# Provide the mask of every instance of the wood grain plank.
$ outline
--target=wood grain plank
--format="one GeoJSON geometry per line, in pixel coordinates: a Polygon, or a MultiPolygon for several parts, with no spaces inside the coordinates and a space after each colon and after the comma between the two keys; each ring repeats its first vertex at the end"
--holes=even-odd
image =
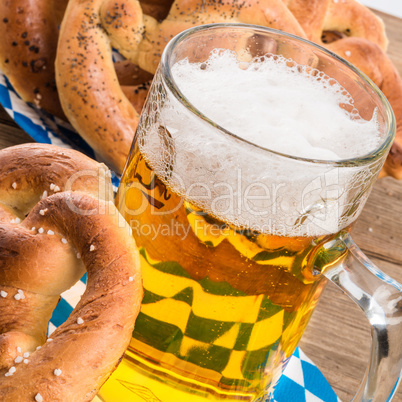
{"type": "MultiPolygon", "coordinates": [[[[304,351],[317,365],[328,380],[339,397],[344,401],[350,401],[358,387],[363,376],[368,360],[370,344],[370,327],[363,314],[357,306],[333,284],[328,285],[299,344],[304,351]]],[[[389,178],[384,178],[377,182],[361,215],[354,226],[352,233],[353,238],[363,251],[385,272],[402,284],[402,182],[389,178]]],[[[390,42],[387,53],[402,76],[402,20],[382,13],[376,12],[384,21],[390,42]]],[[[394,399],[395,402],[402,402],[402,390],[399,386],[399,390],[394,399]]]]}
{"type": "MultiPolygon", "coordinates": [[[[369,355],[370,335],[369,325],[359,308],[333,284],[328,285],[316,309],[300,344],[305,353],[314,361],[326,377],[339,397],[344,401],[351,400],[363,376],[369,355]]],[[[402,284],[402,232],[401,228],[402,206],[402,183],[392,179],[381,179],[375,186],[366,206],[352,231],[352,236],[357,243],[378,267],[402,284]],[[383,213],[378,211],[379,207],[378,200],[386,197],[393,197],[392,208],[383,213]],[[391,196],[386,194],[391,190],[397,195],[391,196]],[[393,244],[389,247],[388,242],[391,237],[393,244]]],[[[402,389],[400,389],[394,401],[402,402],[402,389]]]]}
{"type": "Polygon", "coordinates": [[[5,147],[22,143],[27,142],[33,142],[32,138],[18,126],[0,104],[0,149],[5,147]]]}
{"type": "Polygon", "coordinates": [[[33,142],[32,138],[26,133],[18,127],[15,123],[0,105],[0,149],[13,145],[29,142],[33,142]]]}
{"type": "MultiPolygon", "coordinates": [[[[364,373],[368,360],[370,344],[370,327],[362,312],[345,294],[334,285],[329,283],[314,313],[300,344],[301,348],[318,366],[342,401],[350,401],[357,390],[364,373]]],[[[391,178],[384,178],[377,182],[361,215],[353,228],[352,235],[355,241],[377,266],[392,277],[402,283],[402,182],[391,178]]],[[[389,39],[388,54],[402,76],[402,20],[380,12],[376,12],[384,21],[389,39]]],[[[402,402],[402,387],[400,387],[393,402],[402,402]]]]}

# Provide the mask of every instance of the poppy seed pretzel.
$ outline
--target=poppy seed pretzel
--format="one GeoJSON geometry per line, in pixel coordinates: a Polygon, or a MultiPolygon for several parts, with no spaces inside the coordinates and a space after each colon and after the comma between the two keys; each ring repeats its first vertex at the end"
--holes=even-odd
{"type": "Polygon", "coordinates": [[[390,176],[402,181],[402,80],[394,65],[379,45],[362,38],[345,38],[326,45],[328,49],[344,58],[368,76],[379,88],[387,98],[394,112],[396,121],[396,135],[395,140],[381,172],[381,176],[390,176]]]}
{"type": "Polygon", "coordinates": [[[387,98],[393,109],[396,119],[397,126],[396,137],[381,173],[381,176],[390,176],[402,180],[402,80],[397,70],[385,52],[388,42],[382,20],[356,0],[283,0],[297,19],[309,39],[325,47],[348,61],[368,76],[379,88],[387,98]]]}
{"type": "MultiPolygon", "coordinates": [[[[271,27],[309,39],[332,50],[364,71],[382,89],[394,108],[398,124],[398,134],[382,174],[402,178],[402,141],[401,78],[384,52],[388,44],[383,23],[375,14],[355,0],[247,0],[243,2],[207,0],[175,0],[166,16],[161,22],[142,11],[148,9],[148,3],[135,0],[70,0],[62,25],[56,64],[56,79],[64,111],[76,129],[108,164],[118,172],[122,171],[139,118],[138,114],[127,99],[127,92],[120,87],[112,66],[110,51],[111,46],[117,48],[121,54],[144,70],[154,73],[165,45],[174,35],[192,26],[217,22],[241,22],[271,27]],[[374,61],[374,53],[379,58],[374,61]]],[[[164,13],[169,3],[152,2],[153,5],[160,6],[164,13]]]]}
{"type": "Polygon", "coordinates": [[[142,297],[142,290],[139,269],[139,256],[127,225],[114,206],[109,192],[110,184],[104,184],[107,171],[104,166],[75,151],[48,145],[25,144],[0,151],[0,386],[0,401],[75,401],[90,401],[118,364],[129,342],[142,297]],[[46,340],[47,324],[62,292],[70,288],[86,270],[88,275],[86,291],[68,319],[46,340]]]}
{"type": "Polygon", "coordinates": [[[298,21],[302,28],[306,34],[308,39],[323,46],[332,41],[339,39],[351,37],[356,38],[363,38],[379,45],[382,50],[386,50],[388,44],[383,21],[366,7],[355,0],[283,0],[298,21]]]}
{"type": "Polygon", "coordinates": [[[54,74],[54,61],[56,53],[58,37],[58,28],[62,20],[68,0],[53,0],[30,2],[24,0],[0,1],[0,69],[8,78],[14,88],[24,101],[29,102],[63,119],[64,115],[58,97],[54,74]]]}
{"type": "MultiPolygon", "coordinates": [[[[68,0],[41,0],[29,3],[25,0],[1,1],[0,4],[0,55],[0,69],[9,80],[15,90],[23,100],[62,119],[66,120],[60,103],[56,86],[54,65],[55,61],[60,26],[68,0]]],[[[143,84],[152,79],[152,75],[141,70],[130,63],[117,61],[115,65],[118,78],[125,92],[129,93],[129,98],[136,110],[140,112],[148,89],[143,84]]],[[[147,9],[156,13],[160,7],[154,10],[147,4],[147,9]]]]}
{"type": "Polygon", "coordinates": [[[161,23],[151,16],[143,14],[140,2],[136,0],[70,0],[61,27],[56,62],[56,81],[63,110],[71,123],[79,133],[111,168],[118,172],[122,172],[140,116],[125,95],[118,81],[112,60],[111,47],[116,48],[121,54],[144,70],[154,74],[162,52],[169,40],[184,29],[205,23],[224,22],[234,22],[253,23],[280,29],[285,29],[294,34],[305,35],[296,20],[281,0],[246,0],[242,2],[225,1],[179,0],[174,2],[167,17],[161,23]]]}

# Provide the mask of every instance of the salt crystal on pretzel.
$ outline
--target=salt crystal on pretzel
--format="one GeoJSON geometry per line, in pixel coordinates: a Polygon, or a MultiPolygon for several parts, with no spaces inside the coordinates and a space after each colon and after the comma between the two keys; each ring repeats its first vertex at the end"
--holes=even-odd
{"type": "Polygon", "coordinates": [[[0,287],[2,294],[0,303],[0,401],[33,400],[60,401],[77,400],[90,401],[117,365],[130,341],[135,319],[139,311],[142,294],[138,252],[126,224],[112,203],[111,184],[104,166],[77,152],[49,145],[27,144],[0,150],[0,211],[7,211],[0,217],[0,287]],[[62,292],[70,288],[87,269],[88,276],[87,288],[80,301],[68,319],[46,339],[47,324],[62,292]],[[41,198],[44,190],[53,182],[61,188],[60,192],[41,198]],[[33,226],[44,228],[54,235],[44,236],[30,230],[33,226]],[[12,214],[21,216],[22,222],[18,226],[10,224],[12,214]],[[14,190],[10,185],[18,178],[19,182],[18,190],[14,190]],[[83,255],[81,260],[76,260],[76,249],[83,255]],[[91,244],[96,244],[96,250],[88,252],[91,244]],[[129,275],[136,279],[131,282],[125,280],[129,275]],[[15,368],[14,363],[26,363],[15,368]],[[17,301],[8,294],[19,296],[17,301]],[[60,240],[68,238],[68,245],[60,240]]]}

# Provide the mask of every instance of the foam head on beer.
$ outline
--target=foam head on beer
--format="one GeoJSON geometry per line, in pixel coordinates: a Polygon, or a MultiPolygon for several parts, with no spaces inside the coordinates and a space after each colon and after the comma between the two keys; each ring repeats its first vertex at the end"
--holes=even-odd
{"type": "Polygon", "coordinates": [[[286,59],[281,56],[260,58],[249,63],[239,62],[233,52],[227,50],[223,52],[215,51],[205,63],[191,63],[186,59],[174,65],[172,71],[175,80],[184,96],[204,115],[230,132],[259,146],[286,154],[313,159],[336,160],[350,158],[367,154],[378,144],[377,127],[376,120],[366,121],[358,118],[338,106],[342,104],[352,105],[351,96],[335,81],[321,74],[313,76],[307,68],[293,63],[289,66],[286,59]]]}
{"type": "Polygon", "coordinates": [[[178,89],[196,110],[219,127],[247,142],[238,139],[190,113],[171,93],[159,110],[159,123],[140,138],[142,151],[156,172],[164,178],[167,162],[172,173],[167,183],[172,189],[219,218],[236,225],[249,227],[263,232],[292,235],[313,235],[337,231],[351,222],[353,215],[346,218],[341,215],[350,202],[345,186],[363,178],[362,170],[332,168],[330,162],[364,156],[376,149],[381,140],[375,112],[370,120],[362,119],[354,106],[352,96],[335,80],[309,66],[303,66],[283,57],[269,54],[247,62],[239,61],[233,51],[216,49],[204,63],[191,63],[185,58],[172,66],[172,76],[178,89]],[[320,165],[286,157],[280,154],[301,158],[330,161],[325,171],[320,165]],[[168,132],[171,145],[166,149],[166,139],[160,138],[160,120],[168,132]],[[160,155],[175,154],[167,158],[160,155]]]}

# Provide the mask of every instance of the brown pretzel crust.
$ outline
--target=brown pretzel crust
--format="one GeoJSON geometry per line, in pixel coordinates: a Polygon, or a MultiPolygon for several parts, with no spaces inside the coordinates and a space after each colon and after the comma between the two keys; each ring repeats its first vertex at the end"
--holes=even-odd
{"type": "Polygon", "coordinates": [[[147,72],[141,69],[136,65],[132,63],[127,60],[121,60],[123,61],[118,61],[114,63],[114,67],[118,78],[119,83],[122,87],[124,91],[124,86],[132,86],[141,85],[147,82],[152,80],[153,74],[147,72]]]}
{"type": "MultiPolygon", "coordinates": [[[[33,145],[35,157],[30,154],[28,144],[10,148],[0,152],[0,183],[11,187],[4,193],[8,201],[5,207],[0,206],[2,220],[0,224],[0,308],[0,399],[6,401],[33,400],[38,393],[45,400],[59,401],[74,400],[91,400],[119,362],[130,340],[134,322],[139,310],[142,294],[138,254],[127,225],[110,200],[98,199],[99,183],[105,177],[104,173],[97,177],[97,170],[104,170],[104,166],[76,152],[46,145],[33,145]],[[83,266],[87,269],[88,279],[86,291],[67,321],[51,335],[52,339],[45,343],[47,323],[61,293],[71,287],[83,271],[83,266]],[[53,183],[65,183],[72,174],[76,174],[72,191],[64,191],[64,186],[41,199],[21,222],[15,220],[14,211],[20,211],[19,194],[37,199],[43,188],[54,188],[53,183]],[[24,169],[34,168],[38,161],[43,174],[38,181],[16,181],[24,169]],[[27,365],[17,360],[27,352],[27,365]],[[51,157],[61,154],[61,158],[52,166],[51,157]],[[16,367],[11,376],[10,367],[16,367]],[[40,190],[34,189],[39,182],[40,190]]],[[[32,205],[27,200],[21,205],[32,205]]]]}
{"type": "MultiPolygon", "coordinates": [[[[383,21],[356,0],[248,0],[242,3],[230,1],[225,2],[193,0],[162,1],[158,0],[93,0],[70,0],[70,10],[66,15],[59,53],[59,90],[63,99],[63,108],[72,124],[94,149],[97,154],[118,172],[122,171],[148,88],[144,83],[148,81],[154,72],[166,42],[177,33],[191,26],[214,22],[242,22],[273,27],[307,38],[331,49],[332,43],[336,43],[337,54],[348,59],[344,39],[365,38],[385,51],[387,44],[383,21]],[[128,62],[116,63],[114,72],[110,58],[110,48],[111,44],[142,68],[128,62]]],[[[23,0],[1,3],[0,10],[4,17],[0,24],[0,31],[5,39],[0,44],[0,65],[16,89],[26,100],[34,103],[56,115],[62,115],[57,95],[54,89],[53,63],[58,33],[57,27],[66,6],[66,0],[35,3],[35,10],[23,0]],[[46,58],[46,69],[34,67],[46,58]]],[[[382,172],[398,178],[402,178],[402,143],[400,131],[401,120],[398,100],[401,96],[399,76],[394,67],[385,62],[374,61],[371,50],[366,51],[367,43],[363,39],[361,43],[361,61],[354,57],[356,66],[366,72],[369,64],[372,72],[382,70],[380,80],[374,79],[390,101],[398,121],[398,136],[382,172]],[[380,85],[386,75],[390,72],[386,80],[389,85],[380,85]]],[[[380,61],[385,58],[380,52],[380,61]]]]}
{"type": "MultiPolygon", "coordinates": [[[[127,42],[120,41],[116,47],[125,57],[145,70],[151,73],[155,72],[164,48],[169,40],[182,31],[191,27],[210,23],[235,22],[259,25],[286,31],[293,34],[305,37],[304,33],[294,16],[280,0],[249,0],[239,3],[231,0],[221,1],[210,0],[206,1],[200,0],[176,0],[172,5],[167,17],[160,23],[150,16],[144,15],[143,19],[144,29],[143,39],[139,42],[138,46],[127,46],[127,42]]],[[[115,32],[120,36],[121,32],[115,32]]]]}
{"type": "Polygon", "coordinates": [[[381,90],[387,98],[391,105],[395,115],[397,128],[396,137],[381,174],[383,176],[388,175],[402,180],[402,80],[392,62],[380,47],[374,43],[362,38],[346,38],[327,45],[329,49],[347,60],[372,79],[381,90]]]}
{"type": "Polygon", "coordinates": [[[72,124],[80,134],[110,166],[119,173],[123,169],[139,118],[138,114],[123,92],[117,79],[110,53],[110,46],[115,47],[127,58],[142,69],[151,73],[155,72],[162,51],[168,40],[186,28],[204,23],[231,21],[236,22],[255,23],[280,29],[286,28],[292,33],[303,35],[303,31],[285,5],[279,0],[270,0],[271,7],[266,7],[268,3],[255,0],[248,0],[243,3],[192,0],[176,1],[172,6],[169,14],[163,22],[159,23],[152,17],[143,15],[139,2],[135,0],[70,0],[61,28],[56,67],[56,80],[63,109],[72,124]]]}
{"type": "Polygon", "coordinates": [[[134,9],[130,9],[125,2],[122,18],[109,14],[105,8],[108,4],[113,8],[113,1],[96,0],[92,1],[70,1],[65,14],[61,28],[56,63],[56,80],[62,105],[65,112],[70,122],[101,158],[106,161],[111,168],[118,172],[122,172],[131,144],[138,121],[139,115],[124,94],[118,82],[111,55],[111,47],[112,43],[108,37],[118,29],[129,46],[133,46],[140,41],[142,30],[136,27],[135,19],[142,19],[142,12],[138,3],[132,1],[134,9]],[[111,31],[105,31],[104,26],[111,31]]]}
{"type": "Polygon", "coordinates": [[[22,99],[48,111],[53,114],[60,117],[64,116],[58,97],[54,75],[54,62],[56,55],[58,32],[58,27],[61,22],[68,0],[27,2],[26,0],[0,1],[0,68],[8,78],[15,89],[22,99]]]}
{"type": "Polygon", "coordinates": [[[340,38],[347,37],[365,38],[372,42],[377,44],[384,50],[386,50],[388,42],[385,32],[383,21],[368,9],[357,1],[353,0],[283,0],[295,17],[307,35],[308,39],[324,46],[327,41],[323,41],[323,37],[328,32],[336,32],[340,38]]]}
{"type": "Polygon", "coordinates": [[[9,207],[22,220],[43,195],[50,195],[59,191],[71,190],[85,192],[104,199],[112,199],[112,189],[106,178],[108,170],[105,166],[75,150],[49,145],[29,143],[0,150],[0,203],[9,207]]]}
{"type": "Polygon", "coordinates": [[[374,81],[388,99],[394,111],[397,125],[396,137],[380,176],[388,175],[398,179],[402,179],[402,80],[394,65],[385,53],[388,42],[382,20],[361,4],[354,0],[284,0],[301,25],[310,40],[326,47],[351,63],[374,81]]]}
{"type": "MultiPolygon", "coordinates": [[[[3,39],[0,43],[0,68],[10,81],[13,87],[23,100],[36,106],[54,115],[66,120],[59,98],[56,86],[54,65],[59,34],[59,27],[69,0],[45,0],[32,3],[21,0],[5,1],[0,3],[0,14],[3,18],[0,22],[0,34],[3,39]]],[[[124,91],[124,85],[140,85],[152,79],[152,75],[140,69],[131,63],[124,61],[115,63],[116,73],[124,91]]],[[[163,10],[167,8],[170,4],[146,3],[143,4],[154,16],[163,15],[163,10]]],[[[129,99],[133,101],[134,108],[142,103],[143,94],[133,93],[129,99]]]]}
{"type": "Polygon", "coordinates": [[[139,0],[144,14],[145,14],[154,18],[158,21],[161,21],[166,18],[173,3],[173,0],[139,0]]]}

